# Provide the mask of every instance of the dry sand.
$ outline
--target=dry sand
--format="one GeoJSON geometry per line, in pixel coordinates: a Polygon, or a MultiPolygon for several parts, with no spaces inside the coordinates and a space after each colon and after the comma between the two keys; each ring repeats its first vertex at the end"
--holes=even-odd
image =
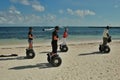
{"type": "Polygon", "coordinates": [[[110,53],[106,54],[99,53],[98,47],[100,43],[101,42],[82,42],[74,43],[69,42],[68,44],[69,50],[68,52],[58,52],[59,56],[62,58],[62,62],[61,66],[57,67],[53,67],[47,62],[47,58],[46,54],[51,51],[51,47],[48,43],[48,45],[44,44],[36,44],[34,48],[36,55],[34,59],[24,59],[25,53],[26,45],[17,45],[11,46],[13,45],[5,46],[0,46],[0,55],[4,54],[5,55],[14,54],[18,54],[18,56],[10,57],[0,57],[0,80],[120,80],[120,41],[118,40],[119,41],[114,41],[109,44],[111,51],[110,53]]]}

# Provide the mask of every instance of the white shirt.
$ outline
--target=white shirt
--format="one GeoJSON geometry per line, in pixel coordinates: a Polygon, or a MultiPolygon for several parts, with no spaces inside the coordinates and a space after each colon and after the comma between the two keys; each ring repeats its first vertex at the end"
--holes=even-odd
{"type": "Polygon", "coordinates": [[[103,33],[103,36],[104,38],[108,38],[107,33],[108,35],[108,29],[105,29],[103,33]]]}

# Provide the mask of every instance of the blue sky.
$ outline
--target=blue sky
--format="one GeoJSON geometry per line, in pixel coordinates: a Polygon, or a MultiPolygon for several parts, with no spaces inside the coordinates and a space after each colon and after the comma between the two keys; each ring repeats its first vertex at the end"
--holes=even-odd
{"type": "Polygon", "coordinates": [[[7,25],[14,26],[53,26],[57,25],[66,26],[104,26],[108,25],[115,26],[120,26],[120,0],[1,0],[0,5],[0,26],[9,26],[7,25]]]}

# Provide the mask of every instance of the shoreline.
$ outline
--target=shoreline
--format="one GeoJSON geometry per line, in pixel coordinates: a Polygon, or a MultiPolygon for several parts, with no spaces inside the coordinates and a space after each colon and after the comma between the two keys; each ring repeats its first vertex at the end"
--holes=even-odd
{"type": "MultiPolygon", "coordinates": [[[[67,41],[67,45],[69,46],[74,45],[81,45],[94,44],[98,43],[99,44],[97,45],[102,44],[102,40],[88,40],[90,41],[86,40],[87,41],[83,40],[85,41],[78,40],[76,41],[67,41]]],[[[28,43],[23,44],[25,43],[21,44],[14,44],[4,45],[0,45],[0,49],[5,49],[18,48],[27,48],[28,47],[28,43]]],[[[33,44],[34,49],[35,48],[44,46],[48,46],[51,47],[51,41],[49,41],[45,43],[42,42],[38,43],[38,42],[33,44]]],[[[120,43],[120,40],[112,40],[111,44],[112,43],[120,43]]],[[[61,42],[60,40],[58,43],[58,47],[61,43],[61,42]]]]}

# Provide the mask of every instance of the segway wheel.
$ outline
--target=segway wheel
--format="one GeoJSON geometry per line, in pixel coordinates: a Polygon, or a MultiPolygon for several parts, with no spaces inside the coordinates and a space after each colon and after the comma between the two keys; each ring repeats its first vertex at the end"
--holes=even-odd
{"type": "Polygon", "coordinates": [[[68,47],[65,45],[64,45],[60,48],[61,50],[61,52],[67,52],[68,51],[68,47]]]}
{"type": "Polygon", "coordinates": [[[50,64],[50,56],[48,52],[47,56],[47,60],[50,64]]]}
{"type": "Polygon", "coordinates": [[[29,59],[31,59],[35,57],[35,53],[33,49],[29,49],[31,50],[27,50],[26,53],[26,57],[29,59]]]}
{"type": "Polygon", "coordinates": [[[59,49],[61,50],[62,49],[62,45],[60,45],[59,49]]]}
{"type": "Polygon", "coordinates": [[[62,61],[60,57],[55,57],[51,59],[51,64],[55,67],[57,67],[61,65],[62,61]]]}
{"type": "Polygon", "coordinates": [[[102,52],[102,45],[99,45],[99,51],[102,52]]]}
{"type": "Polygon", "coordinates": [[[110,51],[110,50],[109,46],[105,46],[104,53],[109,53],[110,51]]]}

